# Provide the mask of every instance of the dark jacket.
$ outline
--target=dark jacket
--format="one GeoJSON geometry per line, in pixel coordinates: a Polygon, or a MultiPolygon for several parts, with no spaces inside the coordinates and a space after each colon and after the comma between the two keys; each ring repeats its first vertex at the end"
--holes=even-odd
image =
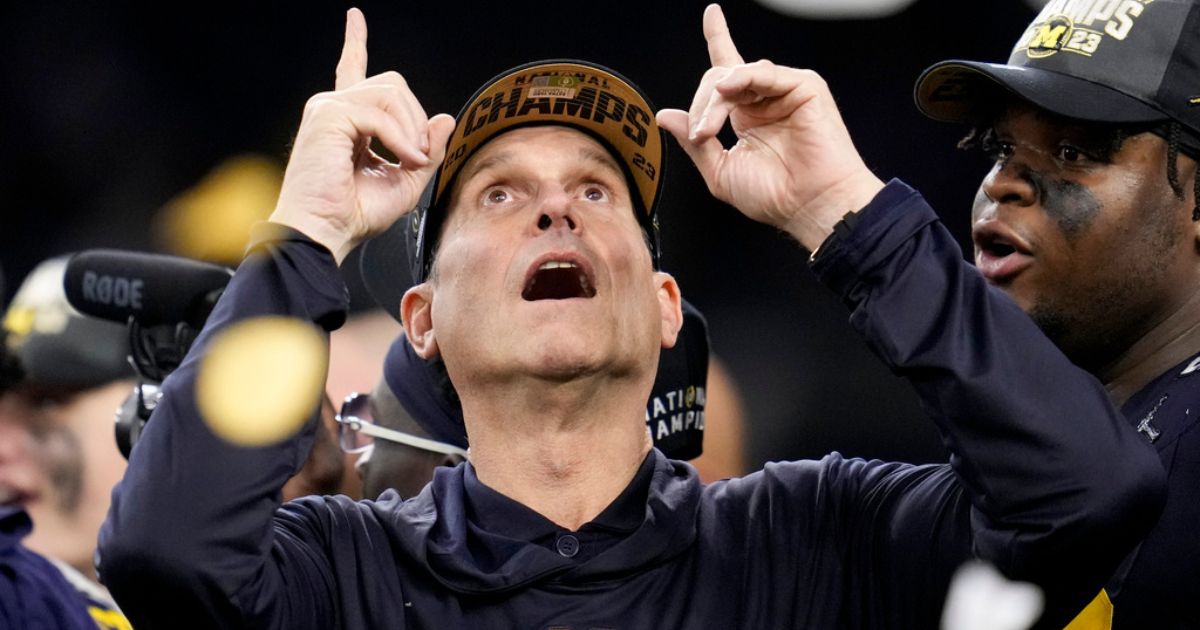
{"type": "Polygon", "coordinates": [[[142,630],[181,624],[289,628],[936,628],[950,575],[966,558],[984,557],[1011,577],[1041,584],[1050,600],[1044,627],[1060,627],[1090,599],[1153,523],[1163,502],[1162,466],[1111,404],[1097,380],[1072,366],[1009,299],[985,284],[918,193],[895,181],[822,248],[812,268],[851,308],[851,322],[885,363],[911,382],[952,454],[948,465],[919,466],[840,458],[774,464],[744,478],[702,486],[691,468],[652,451],[629,487],[598,519],[570,533],[478,482],[469,463],[439,473],[423,493],[405,503],[388,494],[378,502],[354,503],[342,497],[308,498],[280,507],[279,488],[305,460],[314,424],[299,437],[275,446],[247,449],[224,444],[198,418],[192,391],[199,357],[214,332],[241,318],[282,313],[333,328],[345,317],[346,292],[330,254],[299,234],[258,246],[235,276],[187,361],[164,385],[165,395],[135,450],[100,537],[101,575],[134,625],[142,630]]]}
{"type": "Polygon", "coordinates": [[[1132,397],[1122,409],[1134,428],[1141,427],[1141,436],[1157,452],[1168,475],[1167,501],[1159,522],[1113,577],[1106,587],[1114,607],[1114,630],[1137,630],[1150,627],[1159,630],[1186,630],[1200,628],[1200,472],[1200,356],[1193,356],[1160,376],[1132,397]]]}
{"type": "Polygon", "coordinates": [[[20,541],[31,532],[31,521],[23,510],[9,506],[0,506],[0,630],[94,630],[98,627],[88,610],[89,602],[63,576],[51,562],[23,546],[20,541]]]}

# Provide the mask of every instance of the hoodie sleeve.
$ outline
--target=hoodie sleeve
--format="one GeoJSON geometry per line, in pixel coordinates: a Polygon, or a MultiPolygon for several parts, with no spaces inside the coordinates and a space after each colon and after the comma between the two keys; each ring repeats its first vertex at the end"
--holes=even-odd
{"type": "Polygon", "coordinates": [[[328,568],[322,554],[306,547],[302,536],[276,534],[272,517],[280,505],[282,485],[302,466],[312,445],[317,419],[316,413],[295,437],[274,445],[250,448],[234,446],[216,437],[199,417],[194,392],[197,368],[206,348],[216,334],[237,321],[265,315],[289,316],[314,323],[327,331],[342,325],[348,305],[347,292],[331,253],[298,233],[265,223],[276,230],[244,259],[182,365],[162,385],[163,396],[132,453],[125,476],[115,489],[109,514],[100,534],[97,561],[98,572],[135,627],[274,627],[289,614],[317,622],[332,618],[333,600],[328,568]]]}
{"type": "Polygon", "coordinates": [[[967,551],[998,566],[1009,578],[1037,583],[1047,594],[1047,610],[1039,627],[1061,627],[1096,595],[1117,566],[1157,519],[1165,498],[1165,475],[1154,453],[1137,436],[1093,376],[1074,366],[1006,295],[986,283],[917,192],[894,180],[857,216],[855,226],[840,232],[821,248],[812,265],[819,278],[839,294],[851,311],[850,320],[878,356],[897,374],[909,379],[951,453],[949,469],[852,462],[845,472],[856,479],[855,514],[848,516],[849,573],[864,602],[940,602],[946,592],[921,592],[931,571],[952,571],[967,551]]]}

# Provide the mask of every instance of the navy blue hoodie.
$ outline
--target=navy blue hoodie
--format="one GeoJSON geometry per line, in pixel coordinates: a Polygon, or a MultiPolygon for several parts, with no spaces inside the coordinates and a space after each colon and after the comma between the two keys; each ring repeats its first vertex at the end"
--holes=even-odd
{"type": "Polygon", "coordinates": [[[1164,471],[1092,376],[1074,367],[1010,300],[984,282],[917,192],[895,181],[821,249],[812,269],[846,301],[852,323],[887,366],[911,382],[951,453],[949,464],[920,466],[828,456],[820,460],[772,464],[746,477],[703,486],[689,466],[651,451],[629,487],[598,518],[571,533],[479,482],[469,462],[439,473],[420,495],[405,502],[388,493],[377,502],[311,497],[280,506],[280,487],[305,461],[315,424],[296,438],[271,447],[241,448],[222,443],[200,422],[192,393],[198,358],[215,331],[244,318],[280,313],[334,328],[345,318],[346,292],[331,254],[298,233],[259,246],[243,263],[183,366],[164,383],[165,397],[136,447],[101,534],[99,571],[135,627],[376,628],[935,628],[952,571],[972,556],[989,560],[1012,578],[1036,582],[1049,596],[1043,627],[1061,627],[1093,596],[1159,514],[1163,503],[1164,471]]]}
{"type": "Polygon", "coordinates": [[[31,532],[31,522],[26,512],[13,506],[0,506],[0,630],[94,630],[98,627],[88,610],[89,602],[62,574],[50,561],[23,546],[20,541],[31,532]]]}

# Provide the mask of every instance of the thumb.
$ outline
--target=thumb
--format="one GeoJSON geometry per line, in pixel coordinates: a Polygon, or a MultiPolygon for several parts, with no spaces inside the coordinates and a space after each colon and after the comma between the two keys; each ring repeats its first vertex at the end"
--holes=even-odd
{"type": "Polygon", "coordinates": [[[720,141],[714,136],[705,137],[694,140],[690,139],[689,116],[686,111],[675,109],[664,109],[657,112],[656,119],[659,126],[669,132],[676,140],[696,166],[711,190],[713,190],[716,172],[726,153],[720,141]]]}
{"type": "Polygon", "coordinates": [[[427,155],[429,159],[426,165],[409,172],[409,177],[413,181],[419,182],[421,191],[426,186],[442,163],[444,159],[448,142],[455,128],[455,119],[447,114],[439,114],[429,119],[427,129],[429,148],[427,155]]]}
{"type": "Polygon", "coordinates": [[[430,144],[429,158],[431,166],[435,169],[440,165],[444,159],[447,145],[456,125],[453,117],[447,114],[441,113],[431,118],[428,123],[428,132],[430,144]]]}

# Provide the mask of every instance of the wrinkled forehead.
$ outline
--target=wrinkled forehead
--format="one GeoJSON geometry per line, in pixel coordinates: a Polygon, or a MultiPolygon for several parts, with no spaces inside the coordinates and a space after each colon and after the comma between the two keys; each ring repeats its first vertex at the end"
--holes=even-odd
{"type": "Polygon", "coordinates": [[[630,189],[627,177],[611,150],[585,132],[563,125],[533,125],[510,130],[491,139],[470,157],[459,172],[452,186],[451,205],[460,191],[477,177],[493,170],[532,163],[541,159],[547,146],[567,147],[563,154],[567,159],[574,160],[582,168],[592,167],[602,169],[619,178],[627,193],[630,189]]]}
{"type": "Polygon", "coordinates": [[[475,200],[492,182],[476,185],[482,178],[493,178],[499,183],[532,177],[539,178],[543,168],[554,177],[579,180],[591,178],[607,187],[616,205],[625,207],[635,229],[639,230],[650,254],[653,268],[658,269],[657,223],[642,204],[635,179],[612,145],[587,130],[567,124],[541,122],[512,128],[494,136],[468,156],[448,186],[444,201],[432,205],[421,227],[425,234],[423,242],[418,242],[418,264],[428,264],[427,271],[433,273],[441,243],[462,226],[465,217],[476,216],[466,195],[475,200]]]}

